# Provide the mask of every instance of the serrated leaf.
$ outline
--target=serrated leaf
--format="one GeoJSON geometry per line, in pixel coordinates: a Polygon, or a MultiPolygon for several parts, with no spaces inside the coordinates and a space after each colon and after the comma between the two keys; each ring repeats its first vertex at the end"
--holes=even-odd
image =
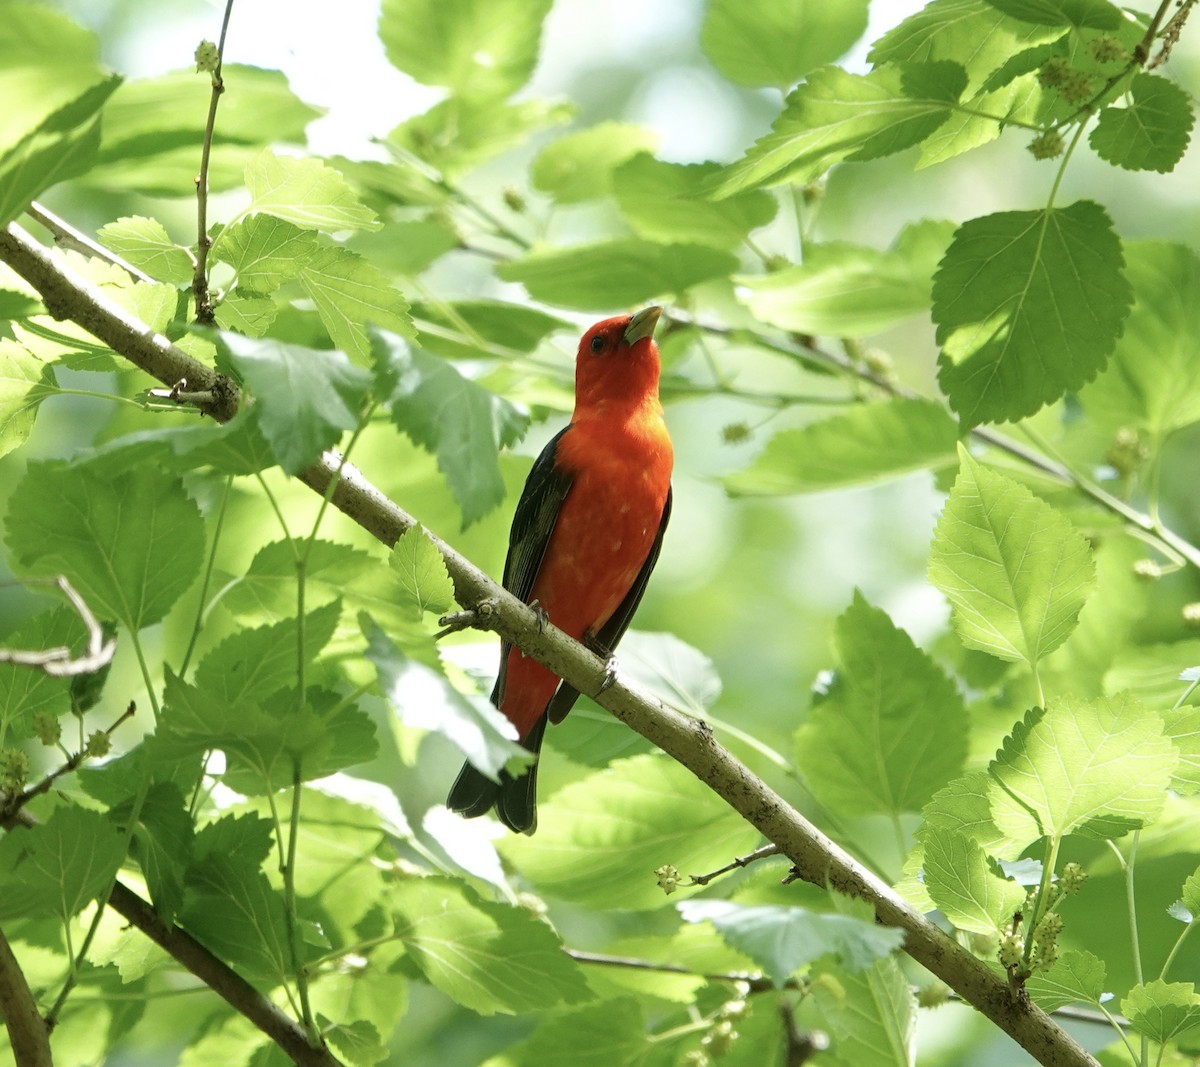
{"type": "Polygon", "coordinates": [[[966,755],[967,721],[962,701],[952,681],[881,610],[871,607],[857,591],[852,604],[835,624],[835,678],[824,698],[815,703],[806,721],[796,732],[797,763],[810,789],[823,802],[847,814],[898,813],[919,810],[936,791],[960,773],[966,755]]]}
{"type": "Polygon", "coordinates": [[[1200,364],[1190,339],[1200,331],[1200,258],[1192,248],[1179,244],[1146,241],[1130,243],[1126,249],[1126,275],[1134,290],[1135,302],[1107,370],[1082,391],[1080,398],[1086,412],[1106,426],[1119,427],[1134,424],[1145,428],[1153,440],[1200,421],[1200,364]]]}
{"type": "Polygon", "coordinates": [[[728,944],[757,963],[776,988],[781,988],[798,969],[827,954],[833,954],[848,971],[859,972],[902,946],[902,931],[880,927],[872,922],[846,915],[817,913],[801,907],[745,906],[721,900],[693,900],[680,902],[677,909],[687,922],[711,922],[728,944]]]}
{"type": "Polygon", "coordinates": [[[1189,95],[1167,78],[1142,72],[1134,76],[1129,87],[1130,104],[1125,108],[1109,107],[1102,110],[1089,138],[1092,148],[1103,160],[1125,169],[1155,171],[1163,174],[1173,170],[1186,149],[1195,120],[1189,95]]]}
{"type": "Polygon", "coordinates": [[[833,1038],[831,1050],[840,1062],[858,1067],[912,1067],[916,1062],[916,1000],[908,981],[894,957],[879,960],[867,971],[857,974],[836,967],[823,967],[811,976],[811,992],[823,1021],[829,1029],[833,1038]]]}
{"type": "Polygon", "coordinates": [[[156,219],[139,216],[125,216],[103,226],[96,234],[103,245],[155,279],[176,284],[186,284],[192,280],[193,264],[188,250],[172,241],[163,224],[156,219]]]}
{"type": "Polygon", "coordinates": [[[960,470],[935,531],[928,572],[930,581],[952,602],[954,626],[964,644],[1003,659],[1036,664],[1069,636],[1096,578],[1089,544],[1059,513],[1018,483],[977,463],[960,444],[960,470]]]}
{"type": "Polygon", "coordinates": [[[295,224],[303,228],[331,232],[355,229],[378,229],[381,225],[374,212],[361,203],[354,191],[341,173],[316,158],[280,156],[267,149],[254,158],[245,169],[245,184],[252,200],[245,213],[265,213],[295,224]]]}
{"type": "Polygon", "coordinates": [[[423,349],[444,358],[477,359],[482,356],[501,356],[507,352],[526,353],[534,351],[543,340],[557,330],[574,329],[572,324],[527,305],[488,300],[446,302],[446,304],[414,304],[413,315],[420,323],[420,344],[423,349]]]}
{"type": "Polygon", "coordinates": [[[988,854],[1003,859],[1015,859],[1017,854],[994,823],[988,798],[989,777],[984,770],[970,771],[938,790],[922,810],[924,822],[917,832],[918,839],[933,830],[962,834],[978,844],[988,854]]]}
{"type": "Polygon", "coordinates": [[[663,696],[672,706],[699,717],[716,702],[722,690],[722,681],[711,658],[673,634],[632,630],[622,639],[619,658],[621,674],[634,683],[663,696]]]}
{"type": "Polygon", "coordinates": [[[443,877],[413,878],[396,886],[387,900],[396,920],[396,935],[406,947],[408,955],[428,981],[458,1003],[482,1015],[515,1014],[588,999],[590,994],[579,966],[562,951],[562,944],[549,926],[522,908],[484,902],[463,883],[443,877]]]}
{"type": "Polygon", "coordinates": [[[606,196],[612,189],[614,169],[641,152],[654,152],[659,138],[650,129],[630,123],[610,121],[600,123],[555,139],[542,148],[530,165],[530,178],[534,187],[550,196],[559,203],[575,203],[606,196]]]}
{"type": "Polygon", "coordinates": [[[203,862],[193,864],[190,873],[187,899],[181,914],[181,925],[199,941],[249,979],[272,986],[285,980],[292,970],[290,940],[285,907],[281,892],[273,888],[257,865],[237,856],[210,853],[203,862]]]}
{"type": "Polygon", "coordinates": [[[530,1036],[505,1048],[501,1054],[486,1061],[481,1067],[658,1067],[652,1035],[648,1035],[644,1008],[635,997],[623,997],[574,1009],[544,1013],[530,1036]]]}
{"type": "Polygon", "coordinates": [[[104,814],[70,805],[60,806],[42,825],[11,830],[0,841],[0,917],[10,919],[28,916],[54,916],[64,921],[77,914],[91,901],[108,895],[126,852],[126,838],[104,814]]]}
{"type": "Polygon", "coordinates": [[[497,265],[497,275],[505,281],[521,283],[535,300],[550,304],[587,310],[600,310],[633,305],[680,294],[703,281],[731,274],[736,268],[738,259],[729,252],[700,244],[660,244],[633,238],[621,238],[584,245],[534,250],[523,257],[497,265]]]}
{"type": "Polygon", "coordinates": [[[876,333],[929,309],[933,272],[951,239],[952,223],[927,221],[907,227],[887,252],[843,242],[807,245],[804,264],[764,275],[736,277],[740,298],[759,320],[792,332],[853,336],[876,333]]]}
{"type": "Polygon", "coordinates": [[[769,86],[784,88],[793,84],[808,71],[839,58],[867,29],[867,1],[859,0],[829,5],[818,0],[715,0],[707,6],[701,33],[701,47],[720,72],[733,82],[756,87],[769,86]]]}
{"type": "Polygon", "coordinates": [[[1181,902],[1191,915],[1189,923],[1200,917],[1200,867],[1184,881],[1181,892],[1181,902]]]}
{"type": "Polygon", "coordinates": [[[1123,19],[1122,11],[1105,0],[987,0],[991,5],[1016,19],[1041,25],[1082,29],[1112,30],[1121,26],[1123,19]]]}
{"type": "Polygon", "coordinates": [[[313,231],[269,214],[258,214],[241,220],[222,230],[214,241],[211,252],[212,258],[226,263],[235,270],[237,287],[261,294],[271,293],[286,281],[297,277],[302,266],[318,249],[318,238],[313,231]]]}
{"type": "Polygon", "coordinates": [[[230,705],[245,701],[255,701],[296,683],[298,654],[302,654],[307,662],[312,662],[331,639],[339,620],[341,605],[337,600],[306,613],[304,620],[302,653],[298,651],[300,636],[297,620],[293,618],[253,629],[240,629],[212,649],[196,667],[195,683],[208,697],[230,705]]]}
{"type": "Polygon", "coordinates": [[[938,382],[965,426],[1014,420],[1031,414],[1069,391],[1080,388],[1101,370],[1122,329],[1133,294],[1123,275],[1121,245],[1103,208],[1088,200],[1064,208],[997,213],[968,221],[956,233],[933,281],[933,314],[940,346],[938,382]]]}
{"type": "Polygon", "coordinates": [[[777,432],[747,469],[725,477],[725,487],[732,496],[782,495],[873,483],[912,471],[943,468],[953,462],[958,432],[953,419],[935,402],[912,399],[895,400],[852,406],[843,414],[811,423],[805,427],[777,432]]]}
{"type": "Polygon", "coordinates": [[[284,472],[294,474],[315,461],[323,450],[335,444],[343,431],[355,429],[359,420],[359,408],[370,385],[370,375],[338,352],[287,344],[276,340],[255,340],[229,333],[221,335],[224,347],[255,398],[259,413],[259,427],[284,472]]]}
{"type": "Polygon", "coordinates": [[[509,837],[498,848],[541,891],[584,905],[640,910],[665,906],[670,901],[656,884],[652,871],[667,861],[683,871],[708,871],[756,846],[755,831],[681,766],[665,758],[651,754],[626,759],[563,788],[539,804],[539,829],[536,837],[509,837]]]}
{"type": "Polygon", "coordinates": [[[1037,973],[1026,979],[1026,988],[1032,1000],[1046,1012],[1054,1012],[1070,1004],[1098,1005],[1103,997],[1106,971],[1103,961],[1090,952],[1071,949],[1063,952],[1058,961],[1048,973],[1037,973]]]}
{"type": "Polygon", "coordinates": [[[1021,910],[1026,894],[1023,885],[995,873],[983,849],[963,832],[931,828],[921,836],[924,847],[923,879],[931,899],[955,926],[963,930],[993,936],[1011,929],[1014,914],[1021,910]]]}
{"type": "Polygon", "coordinates": [[[883,66],[865,75],[853,75],[837,67],[821,67],[788,96],[784,109],[768,134],[758,140],[741,160],[729,165],[714,190],[718,197],[761,185],[772,185],[786,181],[798,185],[820,177],[835,164],[847,159],[866,160],[888,155],[920,142],[945,121],[965,86],[965,73],[955,63],[943,61],[918,67],[883,66]]]}
{"type": "Polygon", "coordinates": [[[424,528],[415,528],[406,532],[396,543],[389,558],[390,566],[398,576],[415,620],[419,622],[424,613],[443,614],[454,604],[454,587],[441,554],[433,544],[424,528]]]}
{"type": "Polygon", "coordinates": [[[1029,843],[1045,836],[1059,838],[1075,832],[1094,838],[1114,838],[1153,822],[1159,816],[1177,759],[1175,748],[1164,733],[1162,721],[1127,695],[1092,701],[1071,697],[1051,699],[1046,710],[1034,709],[1013,730],[988,769],[993,782],[989,791],[993,820],[1011,841],[1029,843]]]}
{"type": "Polygon", "coordinates": [[[478,770],[494,779],[511,760],[529,763],[529,754],[517,741],[516,728],[482,696],[467,696],[454,689],[445,675],[406,656],[365,613],[359,620],[368,641],[365,655],[378,671],[380,689],[401,722],[410,727],[438,732],[451,741],[478,770]]]}
{"type": "Polygon", "coordinates": [[[369,1067],[386,1059],[390,1054],[388,1047],[383,1043],[380,1033],[370,1021],[356,1020],[347,1024],[337,1023],[322,1016],[317,1016],[322,1036],[339,1054],[356,1067],[369,1067]]]}
{"type": "Polygon", "coordinates": [[[27,573],[47,575],[65,574],[98,618],[117,620],[133,631],[160,621],[199,574],[204,550],[204,528],[199,509],[185,491],[178,475],[145,464],[127,468],[105,456],[70,466],[54,460],[31,465],[11,496],[7,517],[7,542],[13,556],[27,573]]]}
{"type": "Polygon", "coordinates": [[[332,341],[356,363],[363,366],[370,365],[371,347],[366,326],[372,325],[412,338],[415,332],[408,311],[407,301],[378,268],[354,252],[337,245],[327,245],[316,250],[301,265],[299,272],[300,283],[313,301],[332,341]]]}
{"type": "MultiPolygon", "coordinates": [[[[138,809],[137,824],[133,832],[134,852],[147,883],[156,912],[167,922],[173,922],[183,900],[185,871],[191,859],[194,828],[193,816],[188,810],[182,791],[175,782],[158,782],[149,786],[138,809]]],[[[132,802],[115,810],[114,817],[126,820],[134,807],[132,802]]]]}
{"type": "Polygon", "coordinates": [[[383,0],[379,22],[379,35],[391,63],[423,84],[444,86],[459,92],[491,98],[508,96],[530,78],[537,59],[543,21],[550,10],[552,0],[383,0]]]}
{"type": "Polygon", "coordinates": [[[24,444],[32,430],[40,403],[56,384],[52,368],[9,338],[0,338],[0,458],[24,444]]]}
{"type": "Polygon", "coordinates": [[[380,372],[389,384],[386,393],[394,424],[419,446],[436,455],[439,467],[463,513],[464,527],[476,521],[502,501],[505,491],[497,460],[500,449],[511,445],[523,435],[529,418],[510,403],[462,375],[452,364],[419,349],[411,348],[399,339],[388,339],[377,345],[374,352],[384,369],[380,372]]]}
{"type": "MultiPolygon", "coordinates": [[[[70,710],[70,678],[54,677],[16,663],[0,663],[0,739],[24,740],[33,736],[33,718],[39,714],[61,715],[70,710]]],[[[65,604],[58,608],[33,616],[3,638],[3,646],[10,649],[42,650],[59,647],[83,649],[86,639],[85,629],[76,611],[65,604]]]]}
{"type": "Polygon", "coordinates": [[[884,34],[872,46],[867,58],[872,64],[925,62],[947,60],[962,63],[967,71],[969,91],[977,91],[991,74],[1021,51],[1062,36],[1061,27],[1045,28],[1011,18],[985,0],[933,0],[884,34]]]}
{"type": "Polygon", "coordinates": [[[1121,1001],[1121,1010],[1133,1030],[1159,1043],[1165,1043],[1200,1027],[1200,999],[1193,984],[1184,982],[1168,983],[1160,979],[1145,984],[1135,985],[1121,1001]]]}
{"type": "Polygon", "coordinates": [[[734,249],[742,243],[750,232],[770,222],[777,212],[777,201],[765,191],[749,190],[714,202],[705,193],[720,166],[716,163],[682,164],[662,161],[644,153],[631,158],[612,173],[612,189],[618,205],[639,236],[656,241],[696,241],[722,248],[734,249]]]}

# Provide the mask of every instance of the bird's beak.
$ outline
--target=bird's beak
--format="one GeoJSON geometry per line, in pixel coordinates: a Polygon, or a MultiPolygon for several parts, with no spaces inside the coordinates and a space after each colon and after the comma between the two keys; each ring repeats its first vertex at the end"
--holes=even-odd
{"type": "Polygon", "coordinates": [[[641,310],[632,316],[630,322],[623,335],[624,342],[630,346],[643,339],[652,337],[662,311],[661,306],[651,306],[641,310]]]}

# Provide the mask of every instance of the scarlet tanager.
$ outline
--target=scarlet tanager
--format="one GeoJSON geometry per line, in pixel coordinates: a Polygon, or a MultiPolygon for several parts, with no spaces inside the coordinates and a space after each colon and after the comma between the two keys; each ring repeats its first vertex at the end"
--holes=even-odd
{"type": "MultiPolygon", "coordinates": [[[[576,359],[575,406],[570,424],[549,442],[535,461],[516,507],[503,578],[504,587],[526,603],[537,603],[553,624],[604,656],[610,656],[632,619],[658,557],[671,509],[673,452],[658,394],[661,359],[652,336],[662,309],[654,305],[635,314],[610,318],[593,325],[581,338],[576,359]]],[[[535,756],[539,753],[547,721],[557,724],[569,713],[580,693],[505,640],[491,701],[516,727],[520,741],[535,756]]],[[[536,762],[516,777],[502,770],[497,784],[467,762],[451,789],[446,805],[466,817],[476,817],[494,808],[502,822],[514,831],[532,833],[536,827],[536,762]]]]}

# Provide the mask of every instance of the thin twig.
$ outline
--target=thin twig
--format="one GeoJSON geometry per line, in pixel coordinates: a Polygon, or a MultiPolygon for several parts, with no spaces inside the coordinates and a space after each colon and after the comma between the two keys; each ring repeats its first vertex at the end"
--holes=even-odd
{"type": "Polygon", "coordinates": [[[35,200],[29,206],[26,213],[37,222],[52,233],[56,246],[76,251],[89,257],[101,259],[120,268],[136,281],[150,283],[155,280],[110,250],[71,225],[35,200]]]}
{"type": "Polygon", "coordinates": [[[687,885],[694,886],[705,886],[718,877],[737,869],[744,868],[761,859],[781,854],[779,846],[774,844],[770,844],[760,848],[744,857],[736,857],[729,863],[718,869],[703,875],[691,875],[687,885]]]}
{"type": "Polygon", "coordinates": [[[207,274],[207,260],[212,241],[208,233],[207,212],[209,166],[219,100],[225,89],[222,74],[224,48],[234,0],[227,0],[219,39],[215,66],[211,73],[212,90],[202,147],[200,169],[195,181],[197,197],[197,247],[193,286],[196,322],[211,326],[215,321],[214,312],[207,274]]]}
{"type": "Polygon", "coordinates": [[[104,667],[112,660],[116,647],[116,636],[108,636],[85,602],[63,575],[52,579],[70,601],[86,627],[88,636],[87,652],[73,658],[70,649],[64,646],[37,650],[0,649],[0,662],[31,667],[53,677],[66,677],[94,673],[104,667]]]}

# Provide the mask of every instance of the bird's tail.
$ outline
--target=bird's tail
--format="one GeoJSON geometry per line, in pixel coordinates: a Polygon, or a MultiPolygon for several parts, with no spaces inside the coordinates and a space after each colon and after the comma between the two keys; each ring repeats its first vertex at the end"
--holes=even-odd
{"type": "Polygon", "coordinates": [[[544,714],[534,725],[522,744],[535,756],[535,761],[516,777],[501,769],[498,782],[492,781],[468,762],[464,764],[451,789],[446,804],[450,809],[467,818],[482,816],[494,807],[500,820],[513,831],[532,834],[536,828],[536,786],[538,763],[536,758],[540,751],[547,720],[544,714]]]}

